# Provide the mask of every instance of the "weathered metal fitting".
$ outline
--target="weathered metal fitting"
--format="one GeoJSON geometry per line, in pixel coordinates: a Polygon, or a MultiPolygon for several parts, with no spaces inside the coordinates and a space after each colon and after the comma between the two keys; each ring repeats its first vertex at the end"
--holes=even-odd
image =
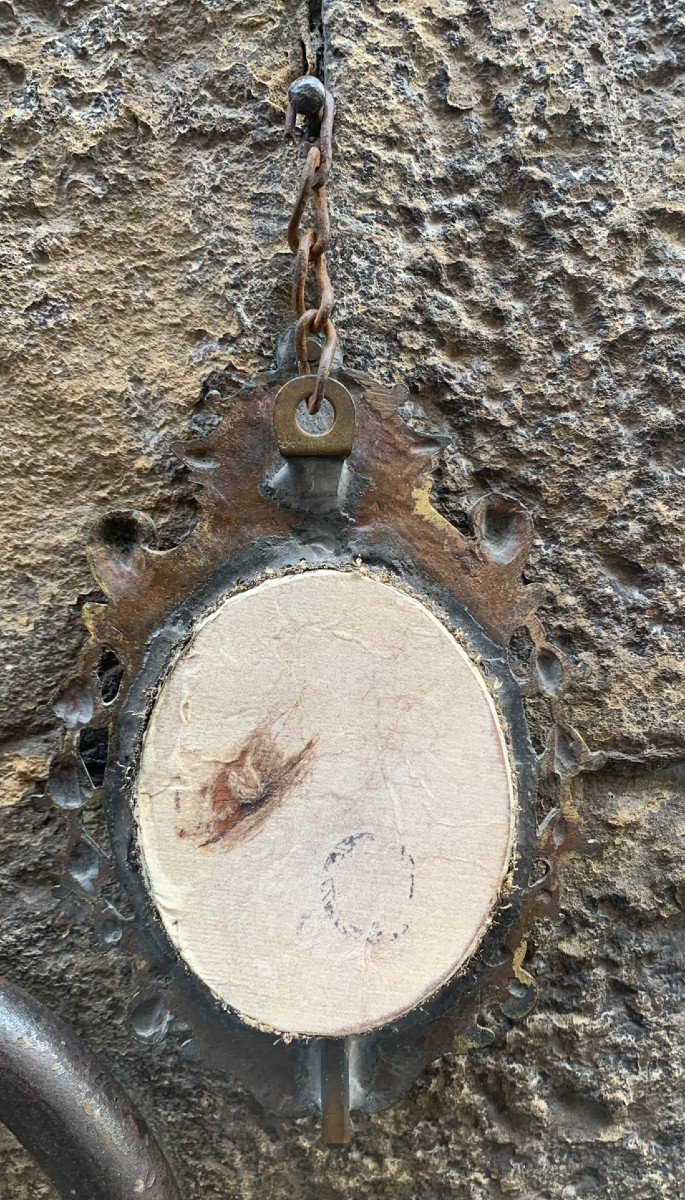
{"type": "Polygon", "coordinates": [[[50,1010],[8,980],[0,978],[0,1070],[4,1086],[0,1090],[0,1121],[7,1126],[35,1158],[63,1196],[78,1200],[127,1200],[143,1191],[147,1200],[180,1200],[180,1194],[164,1155],[117,1082],[88,1049],[84,1042],[50,1010]]]}
{"type": "Polygon", "coordinates": [[[288,98],[297,113],[309,116],[317,116],[323,108],[326,93],[324,85],[316,76],[306,75],[295,80],[289,87],[288,98]]]}
{"type": "Polygon", "coordinates": [[[284,458],[299,457],[310,457],[347,458],[352,450],[355,425],[355,412],[353,400],[348,390],[338,381],[329,379],[326,384],[325,397],[333,409],[334,419],[331,428],[322,433],[311,433],[302,428],[297,419],[297,408],[315,391],[316,375],[305,375],[290,380],[282,386],[276,397],[273,413],[273,424],[280,452],[284,458]]]}
{"type": "MultiPolygon", "coordinates": [[[[298,365],[294,336],[295,324],[290,324],[279,336],[275,352],[275,358],[278,369],[282,374],[297,371],[298,365]]],[[[311,335],[307,336],[307,361],[312,371],[317,367],[322,353],[324,339],[319,335],[311,335]]],[[[331,369],[335,373],[342,371],[344,364],[342,345],[340,340],[336,347],[331,369]]]]}

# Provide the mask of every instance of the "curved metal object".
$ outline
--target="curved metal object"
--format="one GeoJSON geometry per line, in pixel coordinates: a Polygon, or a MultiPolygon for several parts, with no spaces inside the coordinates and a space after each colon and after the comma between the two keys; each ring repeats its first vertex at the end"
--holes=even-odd
{"type": "Polygon", "coordinates": [[[6,980],[0,978],[0,1119],[33,1155],[64,1197],[76,1200],[180,1200],[180,1194],[164,1156],[119,1085],[71,1029],[34,998],[6,980]]]}

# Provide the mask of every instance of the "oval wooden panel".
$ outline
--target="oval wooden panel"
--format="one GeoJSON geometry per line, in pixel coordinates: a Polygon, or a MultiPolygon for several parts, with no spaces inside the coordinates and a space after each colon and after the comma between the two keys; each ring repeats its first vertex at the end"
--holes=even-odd
{"type": "Polygon", "coordinates": [[[188,965],[216,996],[252,1023],[283,1033],[336,1036],[369,1030],[402,1015],[423,1001],[467,960],[488,927],[509,863],[515,830],[516,803],[504,736],[484,678],[454,636],[425,605],[388,584],[358,572],[317,570],[270,580],[226,600],[199,624],[159,692],[146,732],[137,787],[138,832],[147,883],[168,935],[188,965]]]}

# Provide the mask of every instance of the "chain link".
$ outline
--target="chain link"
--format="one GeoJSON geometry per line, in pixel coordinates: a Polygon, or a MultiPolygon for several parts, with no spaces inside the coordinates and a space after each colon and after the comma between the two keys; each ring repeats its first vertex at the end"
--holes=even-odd
{"type": "Polygon", "coordinates": [[[338,343],[338,337],[332,318],[335,302],[332,284],[327,270],[326,255],[330,239],[330,224],[326,193],[326,184],[332,167],[332,133],[334,114],[334,100],[332,95],[316,77],[303,76],[292,84],[289,90],[285,126],[285,138],[294,139],[297,115],[305,116],[308,135],[315,139],[307,154],[287,232],[288,243],[295,258],[292,291],[292,299],[296,320],[294,341],[299,375],[310,373],[307,350],[307,341],[310,334],[324,333],[324,344],[319,361],[315,387],[307,402],[308,411],[314,415],[320,410],[338,343]],[[311,265],[319,296],[318,307],[307,307],[306,294],[311,265]],[[302,229],[302,220],[309,201],[314,207],[314,225],[302,229]]]}

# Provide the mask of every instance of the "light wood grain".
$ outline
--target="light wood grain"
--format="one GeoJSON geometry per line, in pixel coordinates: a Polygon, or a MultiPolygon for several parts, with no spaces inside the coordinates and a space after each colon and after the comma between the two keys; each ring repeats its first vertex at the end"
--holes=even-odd
{"type": "Polygon", "coordinates": [[[508,869],[515,826],[515,801],[505,741],[485,679],[456,639],[426,606],[393,586],[357,571],[318,570],[274,579],[228,599],[200,624],[160,691],[146,733],[137,788],[138,833],[148,885],[170,937],[191,969],[225,1002],[250,1021],[284,1033],[336,1036],[376,1027],[415,1007],[456,971],[476,947],[489,922],[508,869]]]}

